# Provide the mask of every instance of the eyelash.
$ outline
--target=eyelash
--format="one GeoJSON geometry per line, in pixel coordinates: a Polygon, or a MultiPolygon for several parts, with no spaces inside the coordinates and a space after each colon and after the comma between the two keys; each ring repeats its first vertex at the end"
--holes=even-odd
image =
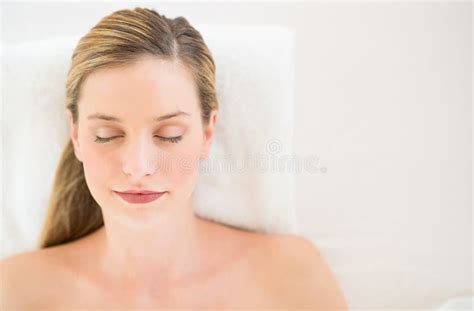
{"type": "MultiPolygon", "coordinates": [[[[178,143],[182,138],[182,136],[170,137],[166,137],[156,136],[154,137],[158,137],[160,140],[169,142],[174,143],[178,143]]],[[[120,136],[116,136],[107,138],[103,138],[98,136],[96,136],[95,142],[100,143],[106,143],[120,136]]]]}

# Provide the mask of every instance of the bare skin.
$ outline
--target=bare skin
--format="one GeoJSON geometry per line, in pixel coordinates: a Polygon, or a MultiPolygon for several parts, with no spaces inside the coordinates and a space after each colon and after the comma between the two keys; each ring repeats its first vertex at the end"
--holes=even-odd
{"type": "Polygon", "coordinates": [[[43,307],[49,310],[61,310],[75,308],[102,310],[113,308],[120,310],[135,310],[141,308],[173,308],[180,307],[190,309],[205,308],[222,309],[245,308],[311,308],[311,310],[348,310],[341,292],[324,260],[312,260],[312,250],[306,239],[292,235],[278,235],[249,232],[202,220],[202,224],[210,234],[206,249],[214,254],[201,255],[188,259],[194,272],[183,278],[162,283],[147,291],[137,291],[129,284],[115,284],[108,281],[93,259],[101,234],[100,230],[74,242],[46,249],[18,255],[0,262],[0,267],[2,282],[2,310],[20,310],[43,307]]]}
{"type": "Polygon", "coordinates": [[[81,271],[82,281],[78,283],[79,288],[72,297],[68,297],[62,303],[66,306],[71,305],[71,301],[76,301],[79,305],[84,302],[84,297],[90,297],[89,306],[114,307],[177,307],[216,306],[232,303],[246,303],[242,296],[236,301],[229,301],[229,294],[233,295],[245,288],[248,302],[262,297],[257,283],[252,282],[252,267],[248,263],[254,260],[260,243],[264,243],[265,235],[242,231],[215,224],[207,221],[199,220],[207,234],[208,238],[206,244],[201,246],[202,251],[189,259],[189,273],[176,279],[165,280],[156,275],[156,287],[146,290],[132,283],[119,284],[109,280],[95,264],[85,258],[94,258],[93,254],[102,237],[102,232],[98,232],[69,248],[66,262],[70,262],[70,271],[81,271]]]}

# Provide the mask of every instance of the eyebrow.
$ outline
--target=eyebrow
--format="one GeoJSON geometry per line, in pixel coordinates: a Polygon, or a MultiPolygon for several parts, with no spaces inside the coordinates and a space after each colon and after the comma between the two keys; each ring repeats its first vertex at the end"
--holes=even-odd
{"type": "MultiPolygon", "coordinates": [[[[103,114],[99,113],[95,113],[90,115],[86,118],[89,120],[97,120],[95,119],[110,121],[120,123],[124,122],[122,120],[116,117],[103,114]]],[[[171,113],[157,117],[152,120],[154,122],[158,122],[175,117],[183,115],[186,116],[190,116],[190,114],[183,111],[178,111],[171,113]]]]}

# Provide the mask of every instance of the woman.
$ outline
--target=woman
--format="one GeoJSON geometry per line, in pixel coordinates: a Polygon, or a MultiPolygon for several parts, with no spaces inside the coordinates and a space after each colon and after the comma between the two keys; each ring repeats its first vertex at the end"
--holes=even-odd
{"type": "Polygon", "coordinates": [[[215,65],[211,54],[199,33],[182,17],[169,19],[153,10],[138,8],[132,10],[120,10],[104,18],[81,39],[73,54],[67,81],[67,116],[70,127],[70,139],[63,153],[57,170],[46,222],[40,240],[40,250],[16,255],[1,261],[2,283],[2,309],[36,307],[49,309],[94,308],[187,307],[191,308],[208,307],[222,308],[243,307],[310,307],[314,309],[347,309],[343,296],[327,264],[309,240],[291,235],[272,235],[246,231],[205,220],[193,213],[191,197],[198,177],[198,163],[208,155],[217,119],[218,106],[215,87],[215,65]]]}

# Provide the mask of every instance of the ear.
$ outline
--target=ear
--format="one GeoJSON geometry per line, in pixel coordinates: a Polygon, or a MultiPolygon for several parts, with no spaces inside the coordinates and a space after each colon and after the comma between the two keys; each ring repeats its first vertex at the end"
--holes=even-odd
{"type": "Polygon", "coordinates": [[[217,110],[215,109],[211,111],[211,112],[208,125],[204,131],[204,138],[201,152],[200,159],[201,160],[207,159],[209,155],[212,140],[214,135],[214,131],[217,120],[217,110]]]}
{"type": "Polygon", "coordinates": [[[72,113],[68,108],[67,111],[67,117],[70,130],[70,136],[73,146],[75,155],[77,159],[81,162],[82,162],[82,158],[80,150],[80,147],[78,139],[78,126],[73,121],[72,113]]]}

